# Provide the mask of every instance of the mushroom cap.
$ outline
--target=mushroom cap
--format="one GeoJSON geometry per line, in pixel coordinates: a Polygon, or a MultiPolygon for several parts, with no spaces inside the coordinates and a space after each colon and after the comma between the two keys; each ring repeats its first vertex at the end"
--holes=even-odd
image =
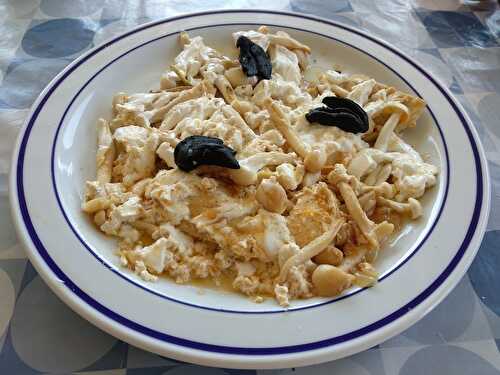
{"type": "Polygon", "coordinates": [[[400,123],[405,123],[408,121],[410,113],[409,112],[408,107],[401,103],[402,102],[394,101],[388,101],[383,105],[379,111],[372,115],[375,117],[379,115],[386,115],[390,116],[393,113],[399,113],[401,116],[399,122],[400,123]]]}

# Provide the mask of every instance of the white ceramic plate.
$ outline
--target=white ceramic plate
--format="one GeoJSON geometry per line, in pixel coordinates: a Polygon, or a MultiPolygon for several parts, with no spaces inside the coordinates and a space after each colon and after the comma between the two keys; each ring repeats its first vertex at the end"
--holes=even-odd
{"type": "Polygon", "coordinates": [[[220,11],[181,16],[144,25],[90,51],[72,63],[53,80],[38,98],[19,138],[13,159],[11,181],[11,199],[16,225],[33,264],[54,292],[78,313],[104,330],[130,343],[166,356],[207,365],[244,368],[271,368],[299,366],[335,359],[369,348],[400,332],[421,318],[446,296],[461,278],[472,261],[483,236],[489,208],[489,184],[485,158],[475,130],[454,98],[425,69],[386,43],[351,28],[313,17],[269,11],[220,11]],[[380,282],[372,289],[353,289],[340,298],[295,301],[287,312],[270,300],[258,305],[236,294],[207,290],[200,294],[199,287],[177,285],[167,280],[147,284],[119,265],[113,252],[114,242],[98,233],[80,210],[84,181],[95,177],[95,124],[98,117],[110,117],[110,98],[117,91],[136,92],[145,91],[158,85],[160,74],[178,52],[177,35],[182,29],[204,37],[207,43],[228,52],[232,47],[231,31],[255,28],[260,23],[283,29],[310,46],[319,65],[331,66],[332,62],[339,63],[351,72],[360,72],[423,97],[428,103],[428,109],[416,128],[405,137],[441,169],[439,183],[424,198],[424,217],[413,224],[384,251],[377,266],[381,273],[380,282]]]}

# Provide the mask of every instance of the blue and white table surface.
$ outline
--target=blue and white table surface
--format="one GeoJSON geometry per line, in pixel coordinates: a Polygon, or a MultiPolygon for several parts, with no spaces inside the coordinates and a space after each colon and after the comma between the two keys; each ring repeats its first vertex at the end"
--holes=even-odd
{"type": "Polygon", "coordinates": [[[456,0],[226,0],[0,0],[0,375],[70,374],[120,375],[259,374],[417,375],[421,374],[488,375],[500,374],[500,11],[494,0],[489,6],[471,7],[456,0]],[[7,185],[11,152],[18,131],[37,95],[55,75],[80,54],[100,43],[141,23],[182,13],[220,8],[270,8],[318,15],[359,28],[393,43],[425,66],[450,88],[466,109],[480,134],[487,154],[492,181],[492,207],[487,232],[473,265],[455,290],[429,315],[402,334],[372,349],[342,360],[305,368],[265,371],[206,368],[179,362],[151,354],[120,341],[98,329],[72,312],[49,290],[28,261],[15,233],[10,214],[7,185]]]}

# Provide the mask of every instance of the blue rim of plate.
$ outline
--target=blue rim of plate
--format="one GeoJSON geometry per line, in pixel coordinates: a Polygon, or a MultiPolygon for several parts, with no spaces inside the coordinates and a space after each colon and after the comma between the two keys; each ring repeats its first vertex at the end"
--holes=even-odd
{"type": "Polygon", "coordinates": [[[350,341],[377,330],[393,322],[415,308],[429,297],[449,276],[461,260],[474,236],[479,220],[483,205],[483,174],[479,152],[473,135],[463,114],[450,96],[433,77],[423,70],[420,66],[400,52],[392,47],[359,31],[335,22],[310,16],[278,11],[256,10],[220,10],[183,15],[147,24],[115,38],[92,51],[81,59],[72,63],[62,75],[53,83],[39,102],[28,121],[19,146],[15,180],[21,215],[26,229],[39,255],[57,278],[61,280],[66,287],[88,305],[106,317],[127,328],[149,337],[172,344],[207,352],[237,355],[280,355],[314,350],[350,341]],[[459,118],[469,140],[474,159],[476,170],[476,198],[470,223],[462,243],[451,261],[439,276],[422,292],[411,301],[394,312],[375,322],[351,332],[331,338],[309,343],[279,347],[253,347],[249,348],[218,345],[203,343],[174,336],[151,329],[126,318],[109,309],[92,298],[71,281],[51,258],[36,232],[29,214],[24,193],[23,176],[24,159],[29,135],[37,117],[50,96],[60,83],[82,63],[95,54],[119,40],[145,29],[177,20],[198,16],[230,13],[258,13],[282,15],[297,18],[307,19],[343,29],[367,39],[389,50],[405,60],[424,75],[442,94],[447,100],[459,118]]]}
{"type": "MultiPolygon", "coordinates": [[[[72,232],[83,246],[101,263],[121,278],[141,289],[161,298],[188,306],[211,311],[239,314],[270,314],[299,311],[331,304],[355,295],[370,288],[357,288],[338,297],[304,306],[286,309],[282,308],[271,310],[250,311],[246,310],[234,310],[210,307],[188,302],[173,298],[165,294],[160,293],[141,284],[126,275],[96,253],[89,244],[85,241],[71,222],[65,210],[59,195],[55,178],[55,171],[56,165],[55,158],[57,141],[66,116],[73,104],[80,94],[98,75],[120,59],[139,48],[170,36],[178,34],[178,32],[174,32],[150,40],[128,50],[108,63],[94,74],[77,92],[70,102],[63,114],[59,123],[52,143],[51,162],[51,176],[54,193],[61,212],[72,232]]],[[[448,148],[441,128],[432,110],[428,106],[427,108],[439,132],[445,153],[446,169],[446,182],[444,195],[437,214],[432,225],[428,228],[423,237],[410,253],[394,265],[379,278],[379,283],[391,275],[399,269],[417,253],[432,233],[440,218],[448,196],[450,167],[448,148]]],[[[415,88],[403,77],[397,72],[374,56],[348,43],[324,34],[295,27],[288,26],[285,28],[306,32],[330,39],[350,47],[374,59],[390,70],[409,86],[420,98],[421,96],[415,88]]],[[[213,27],[241,25],[250,26],[260,25],[257,23],[227,23],[223,24],[214,24],[187,29],[184,31],[191,31],[213,27]]],[[[267,24],[268,26],[277,27],[286,27],[279,25],[267,24]]]]}

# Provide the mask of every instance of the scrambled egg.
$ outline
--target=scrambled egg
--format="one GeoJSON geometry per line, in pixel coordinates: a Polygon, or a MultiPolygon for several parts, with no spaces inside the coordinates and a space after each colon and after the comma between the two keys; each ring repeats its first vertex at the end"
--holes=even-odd
{"type": "Polygon", "coordinates": [[[97,128],[96,180],[87,182],[82,210],[91,215],[100,231],[118,238],[118,252],[122,263],[147,281],[154,281],[163,274],[182,284],[195,279],[232,280],[232,288],[259,302],[271,295],[281,306],[288,306],[293,299],[335,295],[355,283],[365,286],[374,284],[378,278],[371,264],[394,228],[393,223],[374,219],[382,209],[390,213],[387,217],[407,217],[415,219],[422,214],[419,198],[437,182],[438,168],[421,160],[421,156],[398,136],[405,128],[414,127],[425,106],[422,100],[362,75],[351,75],[331,69],[313,75],[308,66],[309,48],[282,31],[272,34],[265,25],[257,30],[236,32],[233,36],[235,43],[242,34],[266,51],[272,65],[271,80],[247,77],[238,62],[207,46],[201,36],[180,35],[181,51],[167,71],[162,75],[159,90],[136,94],[117,93],[113,99],[113,116],[111,120],[100,119],[97,128]],[[175,164],[175,148],[181,140],[194,135],[219,138],[236,152],[240,170],[203,165],[190,172],[181,171],[175,164]],[[369,117],[369,130],[361,135],[346,132],[336,127],[307,122],[304,114],[322,104],[322,99],[329,96],[347,98],[361,106],[369,117]]]}

